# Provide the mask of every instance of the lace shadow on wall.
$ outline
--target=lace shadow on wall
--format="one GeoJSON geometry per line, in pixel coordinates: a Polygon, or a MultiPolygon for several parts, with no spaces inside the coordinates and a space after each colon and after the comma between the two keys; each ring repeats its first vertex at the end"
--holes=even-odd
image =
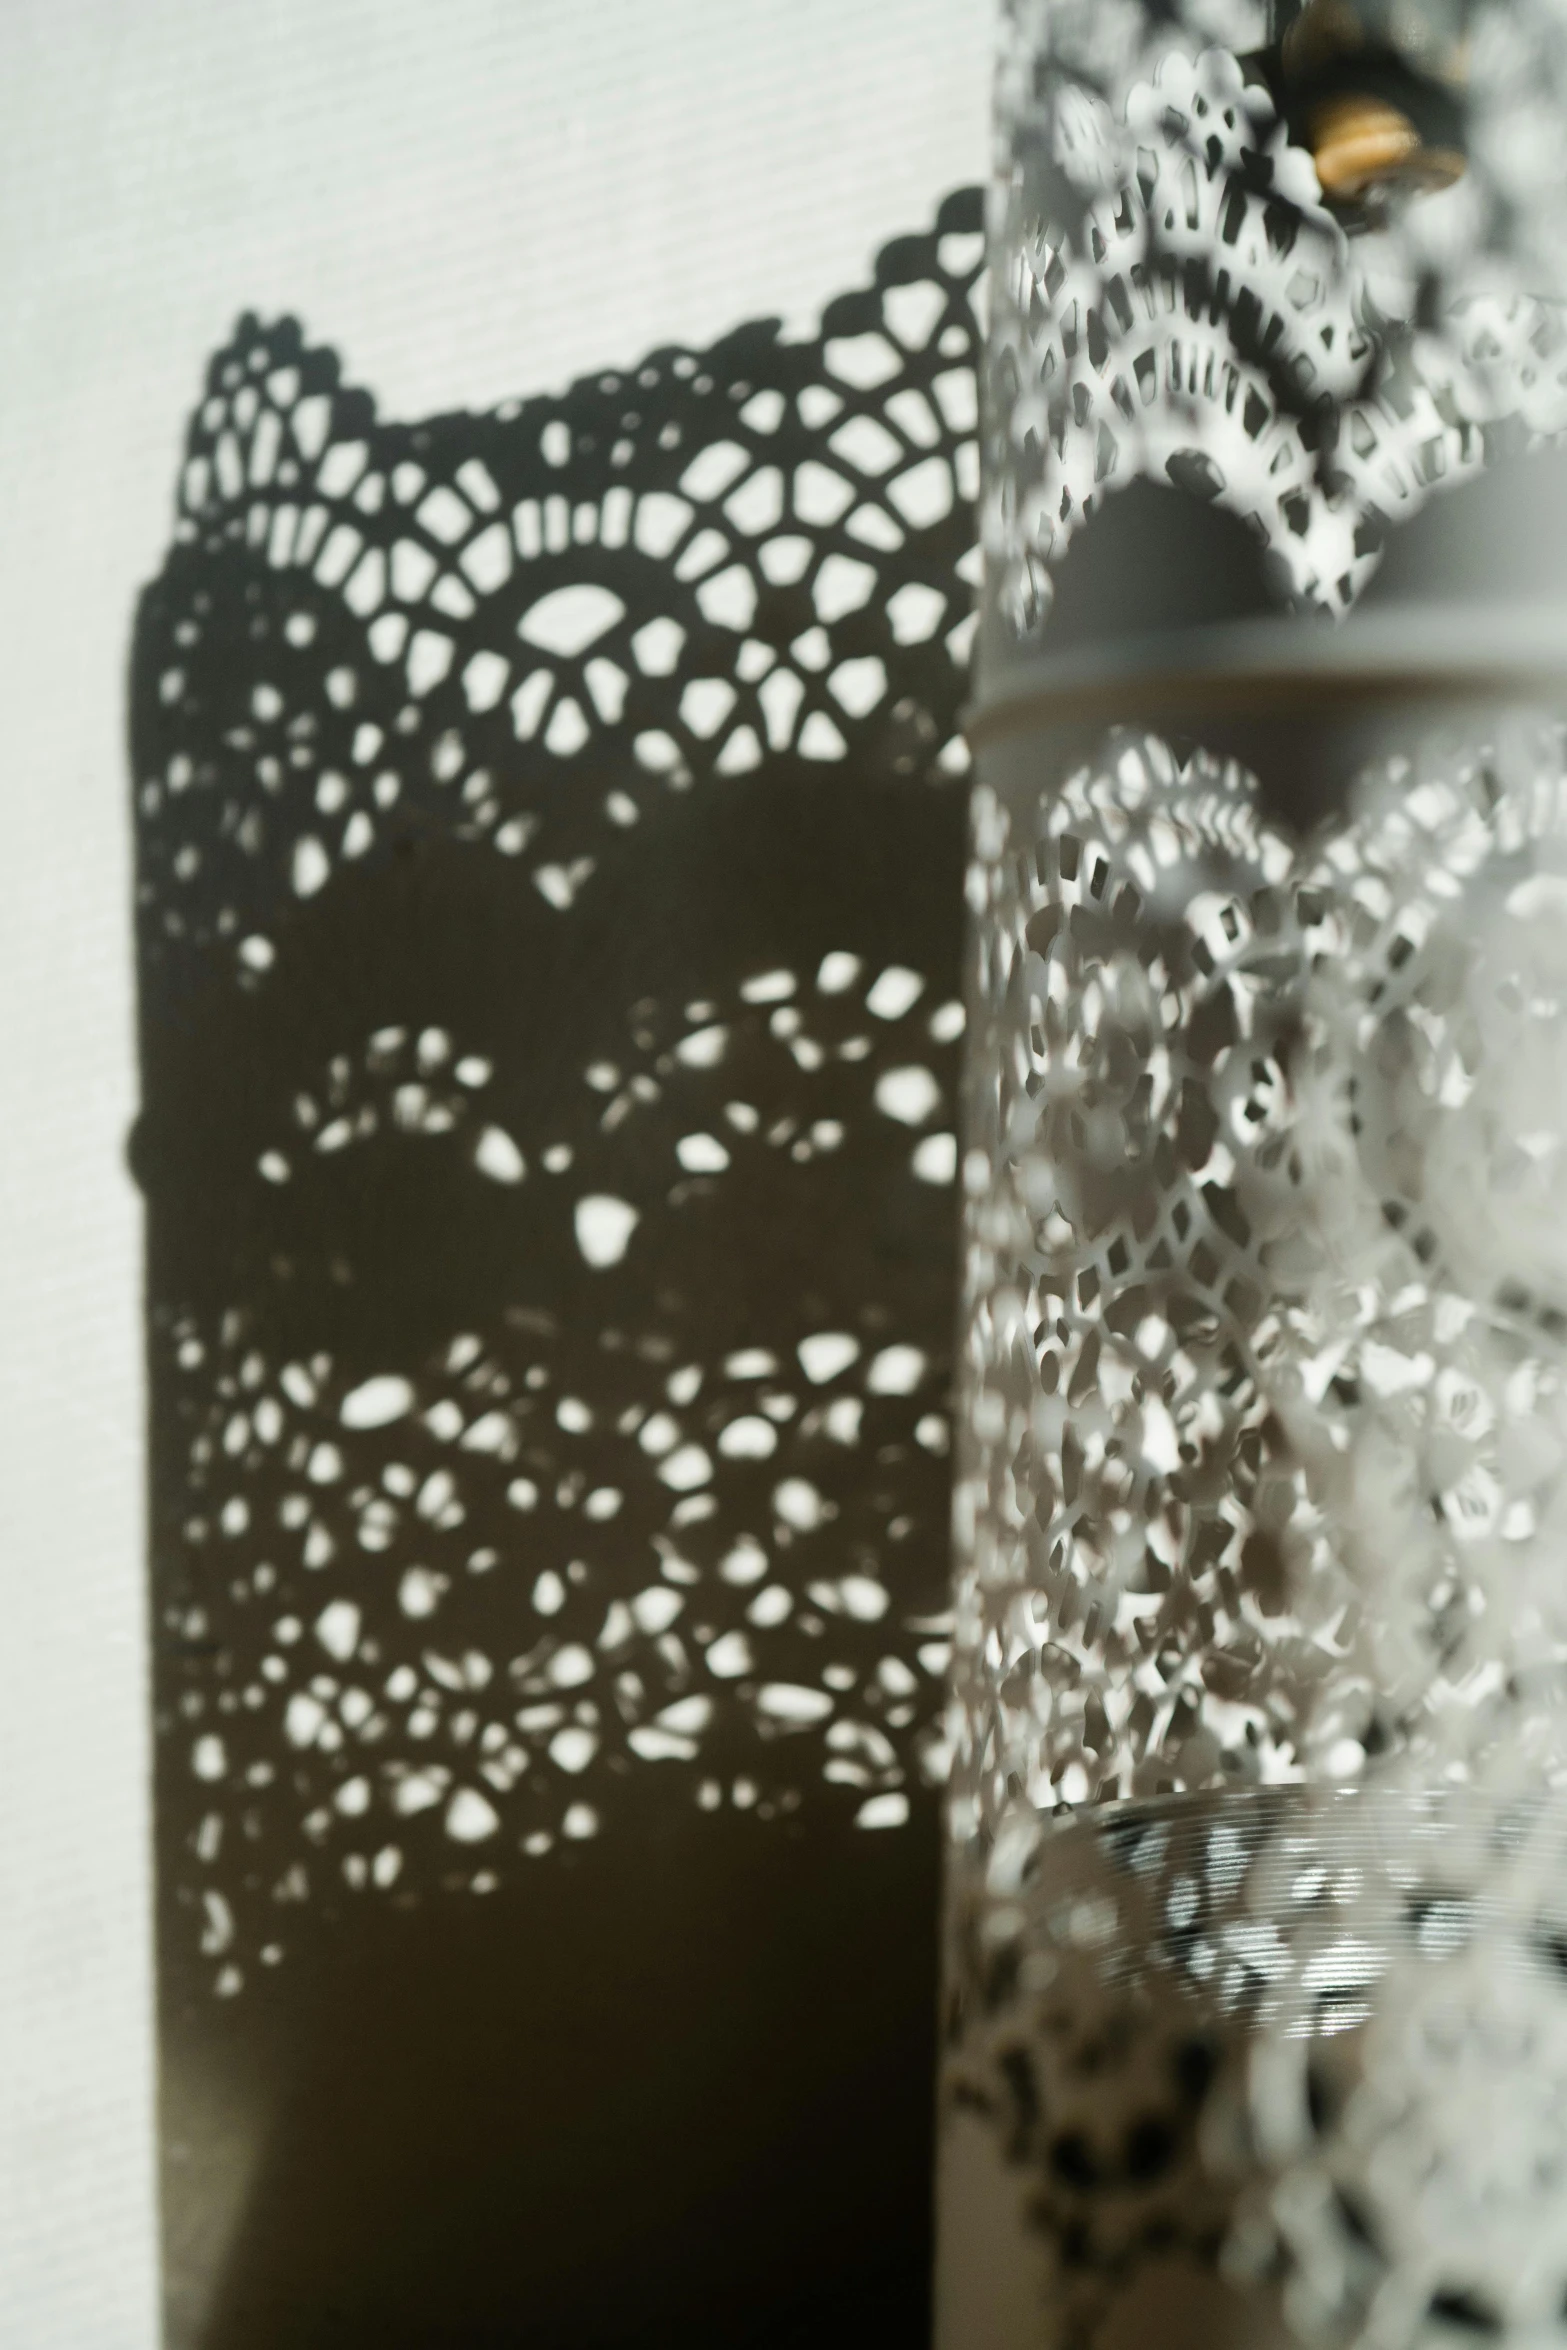
{"type": "Polygon", "coordinates": [[[172,1918],[224,1995],[285,1953],[308,1911],[487,1885],[652,1803],[897,1827],[932,1774],[943,1667],[962,751],[955,729],[972,621],[977,197],[958,195],[799,344],[765,324],[494,413],[391,424],[291,322],[240,321],[191,427],[174,549],[140,608],[132,672],[144,1097],[133,1157],[148,1197],[161,1855],[172,1918]]]}

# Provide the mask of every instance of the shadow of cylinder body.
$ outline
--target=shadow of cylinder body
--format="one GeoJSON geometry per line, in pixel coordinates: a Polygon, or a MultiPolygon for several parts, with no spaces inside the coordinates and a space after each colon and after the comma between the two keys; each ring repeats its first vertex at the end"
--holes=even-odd
{"type": "Polygon", "coordinates": [[[761,328],[496,415],[389,425],[294,328],[242,322],[193,425],[175,547],[139,612],[132,666],[143,1096],[131,1157],[146,1196],[165,2247],[171,2344],[916,2340],[926,2299],[937,1838],[926,1760],[941,1712],[963,811],[953,740],[962,685],[972,443],[954,405],[972,374],[976,204],[955,198],[804,346],[761,328]],[[808,393],[865,429],[828,451],[808,393]]]}

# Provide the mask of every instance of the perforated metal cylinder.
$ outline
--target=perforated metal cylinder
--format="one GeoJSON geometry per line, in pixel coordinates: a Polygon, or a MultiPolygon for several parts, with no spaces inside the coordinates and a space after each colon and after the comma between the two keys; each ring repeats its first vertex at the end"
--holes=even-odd
{"type": "Polygon", "coordinates": [[[987,586],[976,695],[957,1577],[938,2337],[943,2347],[1438,2343],[1463,2329],[1543,2344],[1567,2319],[1567,1218],[1567,316],[1561,304],[1567,11],[1558,4],[1017,4],[1006,13],[1000,74],[982,504],[987,586]]]}

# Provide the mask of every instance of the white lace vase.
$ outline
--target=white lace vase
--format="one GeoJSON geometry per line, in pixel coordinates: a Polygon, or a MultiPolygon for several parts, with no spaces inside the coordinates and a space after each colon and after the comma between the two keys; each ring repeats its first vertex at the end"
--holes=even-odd
{"type": "Polygon", "coordinates": [[[1558,1],[1013,0],[1002,31],[981,512],[988,581],[976,693],[960,1440],[938,2338],[944,2350],[1280,2344],[1545,2344],[1567,2333],[1567,1020],[1567,315],[1561,306],[1567,8],[1558,1]]]}

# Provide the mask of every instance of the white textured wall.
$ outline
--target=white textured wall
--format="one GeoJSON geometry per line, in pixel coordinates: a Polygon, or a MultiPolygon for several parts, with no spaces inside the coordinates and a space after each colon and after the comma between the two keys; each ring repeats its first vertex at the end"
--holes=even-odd
{"type": "Polygon", "coordinates": [[[407,415],[539,389],[667,339],[703,340],[758,311],[805,325],[821,300],[855,282],[878,241],[921,223],[946,188],[985,171],[990,0],[246,0],[0,0],[0,1579],[0,2342],[25,2350],[148,2350],[155,2337],[137,1209],[121,1154],[134,1096],[122,681],[133,596],[161,559],[181,426],[206,356],[242,307],[294,310],[391,412],[407,415]]]}

